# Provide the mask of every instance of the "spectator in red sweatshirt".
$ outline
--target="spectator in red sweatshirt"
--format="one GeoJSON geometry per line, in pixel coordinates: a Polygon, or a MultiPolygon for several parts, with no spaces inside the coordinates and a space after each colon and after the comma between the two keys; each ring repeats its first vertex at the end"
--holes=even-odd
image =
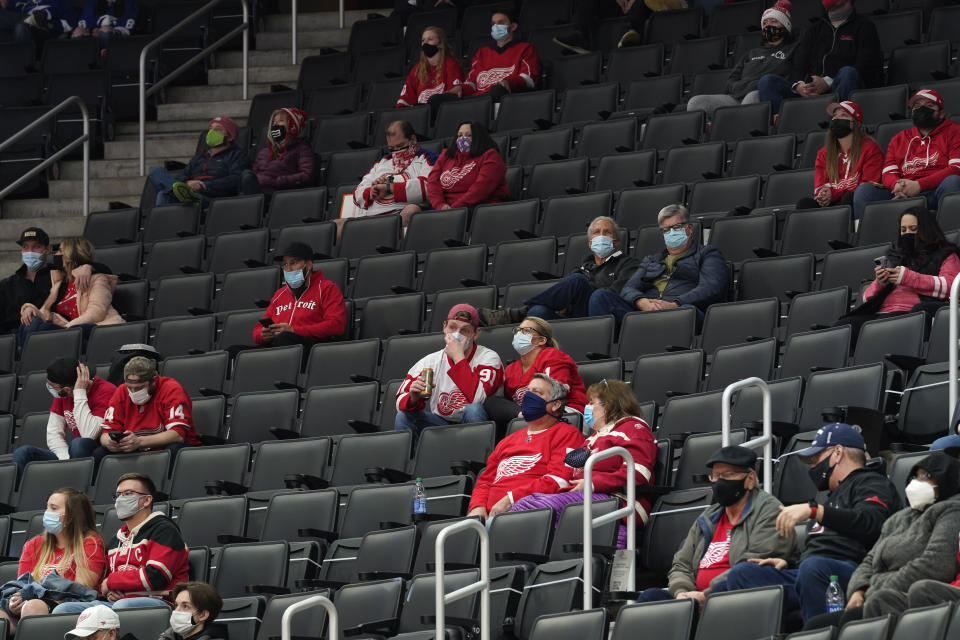
{"type": "Polygon", "coordinates": [[[535,48],[531,43],[518,41],[518,24],[512,9],[499,8],[494,10],[491,19],[491,36],[495,42],[494,46],[483,47],[476,52],[471,63],[471,68],[463,84],[463,95],[468,96],[489,93],[493,100],[498,101],[505,95],[513,92],[534,89],[540,81],[540,61],[535,48]]]}
{"type": "Polygon", "coordinates": [[[943,99],[937,91],[929,89],[921,89],[912,96],[908,103],[915,126],[897,133],[888,145],[882,175],[882,186],[864,184],[857,188],[854,198],[854,215],[859,218],[863,208],[869,202],[923,196],[931,210],[937,210],[941,201],[947,194],[960,191],[960,125],[946,117],[946,109],[943,99]]]}
{"type": "MultiPolygon", "coordinates": [[[[300,135],[305,131],[308,114],[300,109],[290,108],[281,108],[272,113],[267,132],[267,145],[258,152],[252,171],[261,190],[266,193],[281,189],[309,186],[314,174],[315,157],[308,141],[300,135]]],[[[241,179],[242,184],[249,185],[250,172],[245,171],[241,179]]],[[[256,191],[248,187],[243,189],[243,193],[251,193],[256,191]]]]}
{"type": "Polygon", "coordinates": [[[430,26],[421,33],[421,53],[418,61],[410,71],[396,105],[397,108],[412,106],[419,104],[429,104],[431,108],[431,116],[435,116],[440,103],[447,100],[455,100],[461,97],[463,74],[456,56],[453,51],[443,28],[430,26]]]}
{"type": "Polygon", "coordinates": [[[485,126],[478,122],[464,122],[459,126],[457,136],[446,149],[442,151],[428,178],[428,198],[434,209],[441,210],[497,202],[509,194],[505,179],[506,167],[498,149],[485,126]]]}
{"type": "Polygon", "coordinates": [[[828,105],[827,112],[831,119],[823,148],[818,151],[815,163],[815,175],[814,196],[801,199],[797,204],[797,208],[812,208],[836,205],[852,205],[855,191],[860,184],[880,181],[884,158],[880,146],[863,130],[863,116],[861,108],[855,102],[845,101],[828,105]]]}

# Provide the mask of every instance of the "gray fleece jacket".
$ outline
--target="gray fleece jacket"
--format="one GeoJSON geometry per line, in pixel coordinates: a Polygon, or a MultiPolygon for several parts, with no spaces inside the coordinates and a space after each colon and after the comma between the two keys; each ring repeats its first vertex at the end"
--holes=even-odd
{"type": "MultiPolygon", "coordinates": [[[[781,557],[788,560],[794,551],[795,539],[792,533],[789,538],[780,537],[776,529],[775,524],[781,504],[775,497],[758,488],[754,488],[737,523],[733,525],[730,536],[729,561],[731,566],[751,558],[781,557]]],[[[672,598],[679,592],[696,590],[696,576],[700,562],[712,539],[723,510],[719,504],[711,504],[695,521],[673,559],[673,564],[668,574],[668,589],[672,598]]],[[[712,579],[706,594],[716,584],[726,579],[726,572],[712,579]]]]}
{"type": "Polygon", "coordinates": [[[960,496],[954,496],[949,499],[934,503],[920,512],[908,506],[893,514],[883,525],[880,537],[852,575],[848,585],[848,597],[858,590],[866,588],[865,600],[869,600],[871,592],[880,589],[891,589],[906,593],[913,583],[922,579],[932,579],[945,582],[953,581],[958,572],[957,556],[958,534],[960,530],[960,496]]]}

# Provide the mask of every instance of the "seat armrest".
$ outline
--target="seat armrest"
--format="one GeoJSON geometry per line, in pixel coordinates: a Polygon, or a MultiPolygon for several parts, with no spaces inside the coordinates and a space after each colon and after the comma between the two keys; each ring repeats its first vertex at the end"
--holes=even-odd
{"type": "Polygon", "coordinates": [[[328,531],[312,528],[300,528],[297,533],[299,537],[312,538],[316,538],[330,543],[340,538],[336,532],[328,531]]]}
{"type": "Polygon", "coordinates": [[[269,429],[270,433],[279,440],[296,439],[300,438],[300,434],[294,430],[275,427],[269,429]]]}
{"type": "Polygon", "coordinates": [[[207,495],[229,495],[227,496],[243,495],[249,491],[249,487],[231,481],[221,480],[207,481],[205,484],[207,495]]]}
{"type": "Polygon", "coordinates": [[[379,431],[379,426],[371,422],[351,419],[347,421],[347,424],[358,433],[371,433],[379,431]]]}
{"type": "Polygon", "coordinates": [[[457,460],[452,462],[450,466],[451,472],[455,475],[465,475],[469,472],[476,474],[480,472],[485,466],[484,462],[468,460],[457,460]]]}
{"type": "Polygon", "coordinates": [[[285,595],[290,593],[290,589],[281,586],[271,585],[247,585],[245,588],[246,593],[253,595],[265,594],[276,595],[285,595]]]}
{"type": "Polygon", "coordinates": [[[322,478],[308,474],[289,474],[284,476],[284,483],[287,488],[296,489],[305,487],[311,490],[328,488],[328,482],[322,478]]]}
{"type": "Polygon", "coordinates": [[[247,543],[258,542],[258,539],[254,538],[229,534],[219,534],[217,537],[217,541],[222,544],[247,543]]]}
{"type": "Polygon", "coordinates": [[[411,475],[399,470],[383,467],[370,467],[365,469],[364,474],[368,483],[383,483],[384,479],[389,484],[401,484],[412,479],[411,475]]]}
{"type": "Polygon", "coordinates": [[[495,554],[495,559],[499,561],[512,561],[529,562],[537,564],[542,564],[548,561],[549,557],[545,555],[517,552],[499,552],[495,554]]]}

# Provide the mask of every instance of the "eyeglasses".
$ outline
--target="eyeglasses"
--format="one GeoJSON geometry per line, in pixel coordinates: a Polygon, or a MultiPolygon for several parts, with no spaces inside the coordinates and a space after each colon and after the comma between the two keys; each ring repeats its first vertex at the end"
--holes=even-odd
{"type": "Polygon", "coordinates": [[[143,493],[131,490],[126,490],[126,491],[114,493],[114,498],[116,499],[122,497],[140,496],[142,497],[148,495],[143,493]]]}
{"type": "Polygon", "coordinates": [[[922,472],[918,472],[914,475],[914,479],[925,481],[934,479],[932,475],[926,472],[920,471],[922,472]]]}
{"type": "Polygon", "coordinates": [[[715,482],[720,479],[727,480],[735,480],[748,475],[748,472],[736,471],[726,471],[719,473],[711,473],[707,476],[711,482],[715,482]]]}
{"type": "Polygon", "coordinates": [[[533,328],[529,327],[521,327],[517,326],[513,332],[514,334],[521,333],[528,335],[543,335],[540,332],[533,328]]]}
{"type": "Polygon", "coordinates": [[[659,227],[660,233],[665,235],[672,230],[681,230],[689,223],[685,222],[681,222],[673,225],[669,227],[659,227]]]}

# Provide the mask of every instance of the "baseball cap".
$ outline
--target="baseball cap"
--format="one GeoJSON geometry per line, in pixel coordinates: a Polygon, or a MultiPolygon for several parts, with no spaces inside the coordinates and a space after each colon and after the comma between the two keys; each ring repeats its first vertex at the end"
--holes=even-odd
{"type": "Polygon", "coordinates": [[[96,605],[81,612],[78,618],[76,628],[69,631],[64,635],[64,640],[69,640],[74,637],[88,637],[101,630],[114,629],[119,629],[120,623],[118,615],[111,609],[104,605],[96,605]]]}
{"type": "Polygon", "coordinates": [[[841,102],[832,102],[827,106],[826,111],[828,115],[833,116],[835,109],[840,108],[855,118],[859,124],[863,125],[863,114],[861,108],[857,103],[850,101],[843,101],[841,102]]]}
{"type": "Polygon", "coordinates": [[[839,422],[826,425],[819,429],[814,440],[811,445],[793,454],[803,458],[810,458],[818,454],[826,448],[837,445],[863,450],[867,449],[862,434],[858,428],[848,424],[839,422]]]}
{"type": "Polygon", "coordinates": [[[464,303],[460,303],[452,307],[449,312],[446,319],[449,320],[457,320],[470,323],[475,329],[479,326],[479,317],[476,308],[471,305],[464,303]]]}
{"type": "Polygon", "coordinates": [[[726,446],[715,452],[706,462],[706,466],[711,468],[716,463],[723,463],[738,467],[754,469],[756,464],[757,458],[756,452],[751,449],[740,446],[726,446]]]}
{"type": "Polygon", "coordinates": [[[48,234],[43,230],[37,227],[30,227],[23,230],[17,243],[17,244],[21,245],[26,241],[31,240],[40,242],[45,245],[49,245],[50,243],[48,234]]]}
{"type": "Polygon", "coordinates": [[[291,242],[282,250],[275,254],[275,261],[282,261],[283,257],[287,256],[309,261],[315,259],[315,254],[313,250],[308,244],[300,242],[291,242]]]}
{"type": "Polygon", "coordinates": [[[917,101],[920,99],[925,99],[934,103],[942,110],[944,107],[944,103],[942,98],[936,90],[928,89],[920,89],[908,100],[908,106],[912,109],[917,101]]]}
{"type": "Polygon", "coordinates": [[[135,356],[130,359],[124,367],[124,379],[134,375],[141,380],[151,380],[157,376],[156,361],[142,356],[135,356]]]}

